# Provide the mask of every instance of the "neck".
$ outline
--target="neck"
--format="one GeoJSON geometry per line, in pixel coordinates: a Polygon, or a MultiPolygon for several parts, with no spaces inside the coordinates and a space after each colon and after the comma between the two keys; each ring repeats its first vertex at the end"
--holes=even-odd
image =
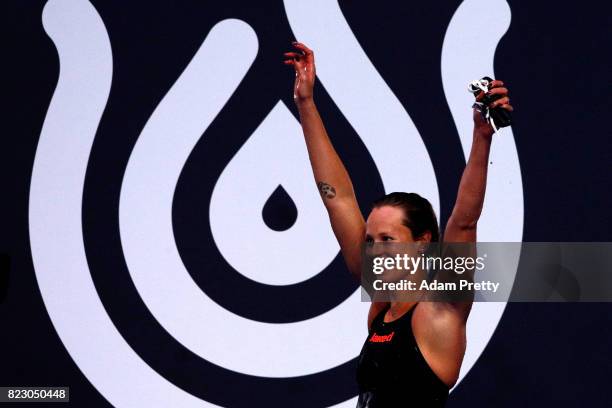
{"type": "Polygon", "coordinates": [[[427,290],[420,290],[421,281],[426,280],[426,274],[423,269],[419,269],[415,274],[408,275],[407,279],[415,283],[415,289],[408,291],[395,290],[386,292],[386,300],[390,305],[389,309],[396,310],[401,310],[409,308],[412,305],[416,303],[426,294],[427,290]]]}
{"type": "Polygon", "coordinates": [[[418,302],[391,302],[388,311],[393,315],[399,315],[408,310],[414,305],[418,302]]]}

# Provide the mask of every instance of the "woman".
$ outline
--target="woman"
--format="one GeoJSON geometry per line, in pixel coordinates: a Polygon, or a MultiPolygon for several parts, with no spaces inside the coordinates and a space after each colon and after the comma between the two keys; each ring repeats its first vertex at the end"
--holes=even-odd
{"type": "MultiPolygon", "coordinates": [[[[372,302],[367,319],[369,333],[360,356],[357,377],[360,393],[357,407],[393,407],[402,406],[431,407],[444,406],[449,390],[457,381],[466,345],[466,321],[471,308],[471,301],[453,302],[372,302]]],[[[376,201],[366,223],[360,211],[349,176],[330,141],[313,100],[313,89],[315,78],[314,53],[302,43],[294,42],[295,51],[285,53],[285,63],[295,68],[294,99],[298,109],[308,152],[315,179],[349,271],[359,280],[361,269],[361,250],[364,243],[393,242],[439,242],[437,219],[429,202],[415,193],[391,193],[376,201]]],[[[473,142],[468,162],[462,176],[456,202],[443,234],[442,242],[475,242],[477,222],[480,216],[484,199],[488,160],[493,130],[477,111],[473,111],[474,125],[473,142]]],[[[489,94],[501,96],[488,106],[512,111],[507,90],[501,81],[493,81],[489,94]]],[[[482,92],[476,100],[482,100],[482,92]]]]}

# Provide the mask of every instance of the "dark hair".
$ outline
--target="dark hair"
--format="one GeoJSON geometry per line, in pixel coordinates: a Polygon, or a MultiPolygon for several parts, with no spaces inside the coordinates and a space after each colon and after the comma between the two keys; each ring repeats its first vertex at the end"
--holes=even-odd
{"type": "Polygon", "coordinates": [[[411,230],[412,234],[415,239],[421,236],[428,231],[431,233],[431,242],[439,242],[439,228],[436,216],[430,203],[428,200],[415,193],[393,192],[382,197],[373,202],[372,209],[384,206],[391,206],[400,208],[404,211],[405,217],[402,223],[411,230]]]}

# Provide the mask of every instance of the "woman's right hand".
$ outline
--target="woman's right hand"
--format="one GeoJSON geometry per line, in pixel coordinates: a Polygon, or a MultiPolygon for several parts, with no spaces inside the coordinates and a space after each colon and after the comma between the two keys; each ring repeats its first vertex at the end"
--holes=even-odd
{"type": "Polygon", "coordinates": [[[294,95],[294,100],[297,104],[305,101],[312,100],[313,95],[313,91],[316,74],[314,58],[314,52],[303,44],[298,42],[293,42],[292,44],[296,51],[284,53],[285,59],[284,63],[293,66],[295,70],[294,95]]]}

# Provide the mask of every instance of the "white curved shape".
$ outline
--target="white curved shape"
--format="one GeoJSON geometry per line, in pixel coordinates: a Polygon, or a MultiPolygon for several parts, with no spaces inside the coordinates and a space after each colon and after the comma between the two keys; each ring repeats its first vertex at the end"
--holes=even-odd
{"type": "MultiPolygon", "coordinates": [[[[494,72],[493,65],[495,51],[498,43],[509,27],[511,18],[510,8],[505,0],[466,0],[457,9],[447,29],[442,50],[441,69],[444,92],[458,131],[466,160],[469,156],[472,140],[473,121],[470,108],[473,102],[473,95],[467,92],[467,85],[470,81],[494,72]]],[[[486,196],[482,215],[478,225],[478,242],[521,242],[524,222],[522,181],[519,160],[511,128],[503,128],[500,135],[494,135],[490,158],[486,196]]],[[[467,348],[457,385],[476,361],[486,346],[498,323],[506,306],[505,302],[475,302],[467,324],[467,348]]],[[[507,269],[516,271],[520,253],[520,248],[514,256],[515,267],[507,269]]]]}
{"type": "MultiPolygon", "coordinates": [[[[364,314],[368,304],[359,302],[360,294],[358,290],[346,301],[324,314],[304,321],[285,324],[262,323],[238,316],[221,307],[200,290],[182,263],[174,238],[172,226],[172,205],[175,188],[182,169],[193,147],[236,88],[257,54],[256,38],[250,26],[235,20],[227,20],[215,26],[196,55],[160,103],[145,126],[131,154],[122,183],[119,214],[122,246],[131,277],[143,301],[158,321],[174,338],[200,357],[225,368],[250,375],[270,377],[289,377],[311,374],[343,364],[359,353],[360,345],[350,340],[365,336],[364,322],[353,317],[364,314]],[[332,328],[340,335],[331,338],[313,333],[326,333],[332,328]]],[[[246,167],[241,170],[246,174],[252,169],[246,167]]],[[[224,273],[211,270],[203,273],[224,273]]],[[[250,245],[259,244],[255,239],[250,245]]]]}
{"type": "Polygon", "coordinates": [[[386,192],[399,191],[415,191],[428,199],[439,218],[439,194],[431,160],[419,133],[407,112],[372,64],[354,36],[340,9],[337,2],[326,0],[303,1],[299,0],[285,0],[284,4],[291,28],[297,39],[309,45],[315,52],[317,75],[338,107],[363,141],[379,171],[386,192]]]}
{"type": "Polygon", "coordinates": [[[84,248],[81,220],[82,198],[85,174],[91,148],[100,119],[109,95],[112,75],[112,54],[109,39],[103,23],[93,6],[86,1],[50,0],[43,10],[43,26],[58,50],[60,65],[59,79],[43,125],[33,166],[29,202],[29,229],[32,258],[37,280],[46,309],[61,340],[70,355],[84,375],[113,406],[133,407],[137,406],[166,407],[172,406],[193,407],[213,406],[181,390],[154,371],[129,347],[106,313],[91,279],[84,248]]]}
{"type": "MultiPolygon", "coordinates": [[[[469,82],[494,71],[493,64],[495,50],[499,41],[509,27],[511,17],[509,5],[503,0],[466,0],[457,10],[448,27],[442,51],[441,72],[445,95],[459,134],[466,159],[468,158],[472,140],[473,121],[471,115],[471,107],[474,98],[466,89],[469,82]],[[474,16],[478,16],[478,24],[473,23],[474,16]]],[[[483,213],[478,225],[479,242],[522,242],[523,222],[523,193],[519,159],[511,128],[501,129],[501,134],[495,135],[491,152],[487,188],[483,213]]]]}
{"type": "Polygon", "coordinates": [[[251,279],[261,283],[273,285],[287,285],[301,282],[319,273],[326,268],[339,252],[339,246],[333,234],[328,217],[314,183],[300,124],[280,100],[261,124],[231,159],[221,174],[212,192],[210,208],[210,225],[215,242],[226,261],[237,271],[251,279]],[[294,225],[285,231],[273,231],[265,224],[262,215],[262,209],[269,196],[281,184],[297,206],[298,216],[294,225]]]}
{"type": "Polygon", "coordinates": [[[357,404],[358,400],[358,396],[350,399],[329,407],[327,408],[355,408],[357,404]]]}

